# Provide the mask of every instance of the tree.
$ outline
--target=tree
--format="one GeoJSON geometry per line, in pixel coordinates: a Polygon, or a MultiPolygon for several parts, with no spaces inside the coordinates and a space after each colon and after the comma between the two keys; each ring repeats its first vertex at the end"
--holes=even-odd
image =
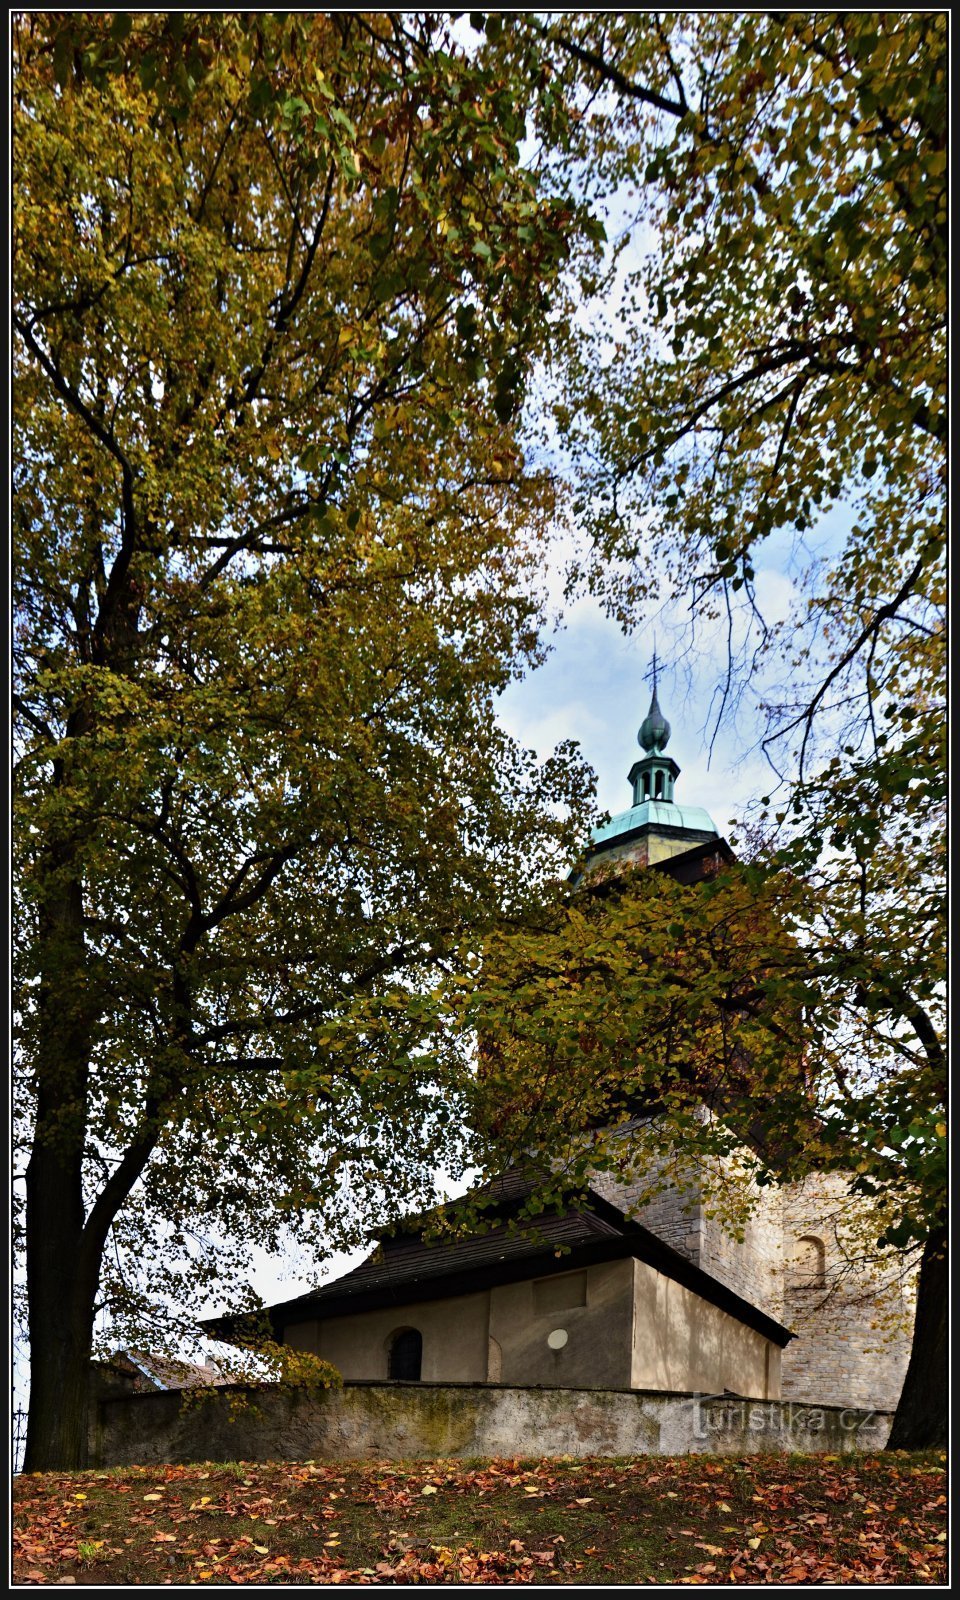
{"type": "Polygon", "coordinates": [[[806,1142],[818,1136],[814,1074],[805,1062],[807,1033],[789,929],[799,907],[803,885],[775,880],[740,862],[691,884],[677,880],[666,865],[630,867],[618,862],[567,888],[561,903],[543,906],[536,925],[495,931],[485,943],[482,980],[463,1002],[483,1043],[474,1119],[514,1161],[532,1160],[551,1170],[560,1189],[581,1186],[599,1171],[648,1173],[652,1195],[665,1167],[697,1176],[742,1222],[747,1196],[742,1185],[728,1183],[729,1163],[755,1131],[757,1105],[776,1095],[781,1111],[776,1132],[767,1120],[761,1129],[769,1152],[754,1168],[763,1181],[807,1168],[806,1142]],[[790,990],[779,978],[786,971],[795,980],[790,990]],[[632,1138],[620,1137],[630,1123],[632,1138]]]}
{"type": "Polygon", "coordinates": [[[810,938],[819,916],[816,882],[770,864],[760,855],[723,865],[695,883],[675,879],[668,865],[629,867],[618,861],[567,891],[566,903],[542,908],[538,925],[499,931],[486,941],[482,981],[462,1000],[484,1045],[472,1121],[489,1135],[495,1161],[527,1162],[548,1175],[528,1204],[531,1215],[608,1175],[629,1181],[630,1205],[642,1207],[667,1186],[693,1194],[738,1237],[767,1186],[793,1183],[817,1174],[833,1174],[847,1184],[842,1250],[868,1292],[909,1270],[899,1246],[927,1236],[943,1200],[942,1131],[928,1125],[922,1105],[904,1105],[910,1079],[889,1070],[889,1045],[846,1001],[853,967],[862,963],[810,938]]]}
{"type": "Polygon", "coordinates": [[[899,1196],[896,1221],[881,1207],[886,1239],[923,1248],[914,1354],[891,1442],[942,1443],[945,1427],[943,921],[946,27],[944,14],[676,13],[530,15],[499,39],[498,50],[538,75],[537,125],[568,166],[579,161],[592,194],[628,218],[588,325],[572,325],[565,353],[568,390],[555,409],[594,542],[581,573],[627,627],[666,593],[689,603],[693,623],[724,622],[731,645],[717,720],[758,679],[770,713],[764,746],[774,768],[769,871],[803,876],[808,888],[800,985],[816,980],[813,1038],[833,1062],[829,1128],[862,1189],[899,1196]],[[793,618],[777,627],[764,620],[754,584],[757,548],[777,530],[793,529],[796,553],[829,508],[847,517],[846,538],[807,568],[793,618]],[[619,284],[620,298],[604,323],[604,300],[619,284]],[[777,662],[790,664],[786,684],[770,677],[777,662]]]}
{"type": "Polygon", "coordinates": [[[585,777],[570,753],[546,774],[565,817],[544,817],[538,770],[496,727],[493,694],[538,651],[534,571],[552,485],[523,464],[515,422],[568,240],[591,223],[570,201],[543,193],[521,164],[515,80],[456,51],[438,15],[33,14],[15,20],[15,454],[18,929],[16,960],[26,1176],[25,1248],[31,1363],[27,1471],[82,1465],[94,1313],[106,1305],[117,1328],[237,1267],[224,1247],[211,1264],[197,1242],[206,1221],[242,1240],[274,1245],[285,1223],[346,1236],[345,1179],[358,1173],[373,1208],[424,1194],[432,1166],[457,1156],[459,1090],[433,1054],[419,992],[506,908],[520,912],[584,824],[585,777]]]}

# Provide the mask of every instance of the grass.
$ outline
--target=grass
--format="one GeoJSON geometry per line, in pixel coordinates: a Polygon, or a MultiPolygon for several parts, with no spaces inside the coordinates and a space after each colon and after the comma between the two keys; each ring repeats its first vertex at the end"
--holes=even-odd
{"type": "Polygon", "coordinates": [[[228,1463],[21,1476],[15,1488],[15,1579],[19,1583],[218,1585],[226,1582],[391,1584],[410,1583],[663,1584],[686,1583],[937,1583],[944,1575],[945,1491],[942,1454],[856,1456],[772,1456],[510,1461],[228,1463]]]}

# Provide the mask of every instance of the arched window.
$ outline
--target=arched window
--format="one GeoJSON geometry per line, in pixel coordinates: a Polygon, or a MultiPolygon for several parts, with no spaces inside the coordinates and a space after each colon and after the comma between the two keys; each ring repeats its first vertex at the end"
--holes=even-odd
{"type": "Polygon", "coordinates": [[[662,798],[663,794],[663,775],[662,771],[658,771],[656,775],[656,783],[655,798],[662,798]]]}
{"type": "Polygon", "coordinates": [[[644,774],[642,779],[643,791],[643,800],[645,801],[649,799],[650,791],[650,783],[649,774],[644,774]]]}
{"type": "Polygon", "coordinates": [[[798,1239],[795,1254],[792,1287],[796,1289],[822,1289],[826,1287],[825,1264],[825,1248],[822,1240],[814,1236],[805,1236],[798,1239]]]}
{"type": "Polygon", "coordinates": [[[398,1380],[419,1381],[421,1377],[422,1357],[422,1335],[417,1329],[409,1328],[396,1332],[389,1341],[388,1378],[398,1380]]]}

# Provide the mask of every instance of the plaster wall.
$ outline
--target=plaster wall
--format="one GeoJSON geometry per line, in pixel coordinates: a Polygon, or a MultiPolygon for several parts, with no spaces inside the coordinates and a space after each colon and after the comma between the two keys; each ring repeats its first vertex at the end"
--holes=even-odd
{"type": "Polygon", "coordinates": [[[629,1258],[595,1265],[577,1271],[502,1285],[475,1295],[409,1304],[334,1319],[289,1325],[284,1331],[285,1342],[329,1360],[349,1380],[386,1380],[391,1337],[405,1327],[416,1327],[423,1336],[422,1382],[503,1384],[697,1390],[710,1393],[733,1392],[767,1400],[779,1396],[780,1351],[758,1333],[645,1264],[629,1258]]]}
{"type": "Polygon", "coordinates": [[[295,1348],[313,1353],[332,1363],[346,1379],[387,1379],[389,1347],[394,1334],[407,1327],[420,1330],[423,1340],[421,1380],[439,1382],[485,1382],[487,1375],[489,1344],[490,1292],[484,1291],[476,1294],[378,1309],[323,1321],[314,1320],[284,1327],[284,1342],[295,1348]]]}
{"type": "Polygon", "coordinates": [[[645,1263],[634,1260],[634,1313],[630,1385],[635,1389],[692,1390],[720,1395],[727,1389],[735,1394],[767,1400],[779,1398],[781,1350],[760,1334],[645,1263]]]}
{"type": "MultiPolygon", "coordinates": [[[[501,1379],[503,1383],[626,1387],[630,1385],[633,1290],[632,1259],[590,1265],[586,1270],[585,1303],[539,1310],[536,1279],[498,1286],[490,1291],[490,1336],[501,1352],[501,1379]],[[551,1348],[547,1336],[563,1331],[568,1338],[561,1348],[551,1348]]],[[[566,1281],[574,1292],[582,1273],[561,1274],[544,1281],[559,1291],[566,1281]]]]}
{"type": "Polygon", "coordinates": [[[174,1390],[100,1402],[92,1419],[89,1461],[95,1467],[207,1461],[241,1461],[454,1458],[458,1457],[678,1455],[687,1452],[735,1455],[760,1452],[878,1450],[885,1444],[892,1418],[882,1413],[774,1402],[701,1399],[694,1395],[587,1389],[542,1389],[512,1386],[355,1384],[315,1396],[274,1386],[210,1388],[199,1405],[181,1406],[182,1395],[174,1390]]]}

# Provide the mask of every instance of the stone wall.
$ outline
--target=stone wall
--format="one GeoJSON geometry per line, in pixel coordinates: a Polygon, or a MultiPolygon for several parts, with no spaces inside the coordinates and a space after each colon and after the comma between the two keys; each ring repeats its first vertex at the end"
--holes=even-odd
{"type": "Polygon", "coordinates": [[[782,1353],[781,1398],[895,1410],[908,1364],[914,1312],[914,1285],[903,1278],[902,1259],[892,1250],[882,1260],[864,1262],[872,1237],[868,1220],[842,1173],[811,1176],[800,1183],[760,1190],[740,1241],[709,1209],[695,1180],[673,1176],[656,1196],[638,1205],[658,1170],[654,1164],[620,1178],[607,1172],[593,1175],[594,1188],[704,1270],[785,1325],[796,1335],[782,1353]]]}
{"type": "Polygon", "coordinates": [[[702,1212],[700,1192],[695,1170],[680,1159],[668,1166],[664,1159],[645,1158],[643,1148],[645,1119],[635,1118],[615,1130],[610,1130],[611,1149],[617,1152],[623,1170],[596,1170],[591,1173],[590,1184],[595,1191],[691,1261],[698,1265],[701,1245],[702,1212]]]}
{"type": "Polygon", "coordinates": [[[754,1185],[752,1194],[753,1208],[743,1224],[743,1236],[740,1240],[724,1225],[720,1217],[704,1214],[701,1225],[701,1241],[698,1265],[779,1322],[784,1320],[783,1239],[782,1192],[772,1187],[757,1191],[754,1185]]]}
{"type": "Polygon", "coordinates": [[[878,1260],[864,1261],[864,1253],[870,1249],[874,1231],[861,1227],[857,1203],[842,1174],[817,1175],[784,1190],[784,1251],[786,1262],[785,1323],[798,1335],[783,1352],[782,1394],[802,1401],[813,1396],[829,1402],[895,1409],[902,1387],[911,1348],[915,1290],[912,1274],[904,1278],[902,1257],[892,1250],[878,1260]]]}
{"type": "MultiPolygon", "coordinates": [[[[594,1189],[695,1264],[778,1321],[784,1319],[783,1237],[783,1193],[774,1187],[749,1189],[751,1209],[743,1224],[743,1237],[738,1239],[704,1195],[692,1164],[678,1161],[676,1171],[669,1171],[663,1162],[644,1165],[641,1157],[636,1171],[619,1174],[598,1171],[590,1178],[594,1189]],[[659,1192],[638,1204],[653,1182],[664,1182],[659,1192]]],[[[621,1136],[626,1142],[636,1128],[635,1143],[642,1135],[640,1122],[625,1126],[621,1136]]],[[[731,1194],[741,1180],[733,1175],[732,1157],[724,1163],[731,1172],[731,1194]]]]}
{"type": "Polygon", "coordinates": [[[173,1391],[100,1401],[91,1430],[90,1464],[97,1467],[214,1461],[479,1458],[487,1457],[676,1455],[691,1452],[736,1455],[760,1452],[878,1450],[885,1444],[892,1419],[889,1414],[819,1406],[622,1390],[523,1388],[503,1385],[349,1384],[317,1396],[271,1386],[248,1390],[236,1385],[208,1390],[200,1402],[181,1405],[182,1395],[173,1391]]]}
{"type": "Polygon", "coordinates": [[[695,1264],[699,1264],[702,1218],[699,1194],[693,1187],[683,1190],[670,1183],[650,1199],[638,1205],[638,1198],[650,1185],[647,1176],[620,1176],[607,1172],[592,1174],[591,1186],[605,1198],[695,1264]]]}

